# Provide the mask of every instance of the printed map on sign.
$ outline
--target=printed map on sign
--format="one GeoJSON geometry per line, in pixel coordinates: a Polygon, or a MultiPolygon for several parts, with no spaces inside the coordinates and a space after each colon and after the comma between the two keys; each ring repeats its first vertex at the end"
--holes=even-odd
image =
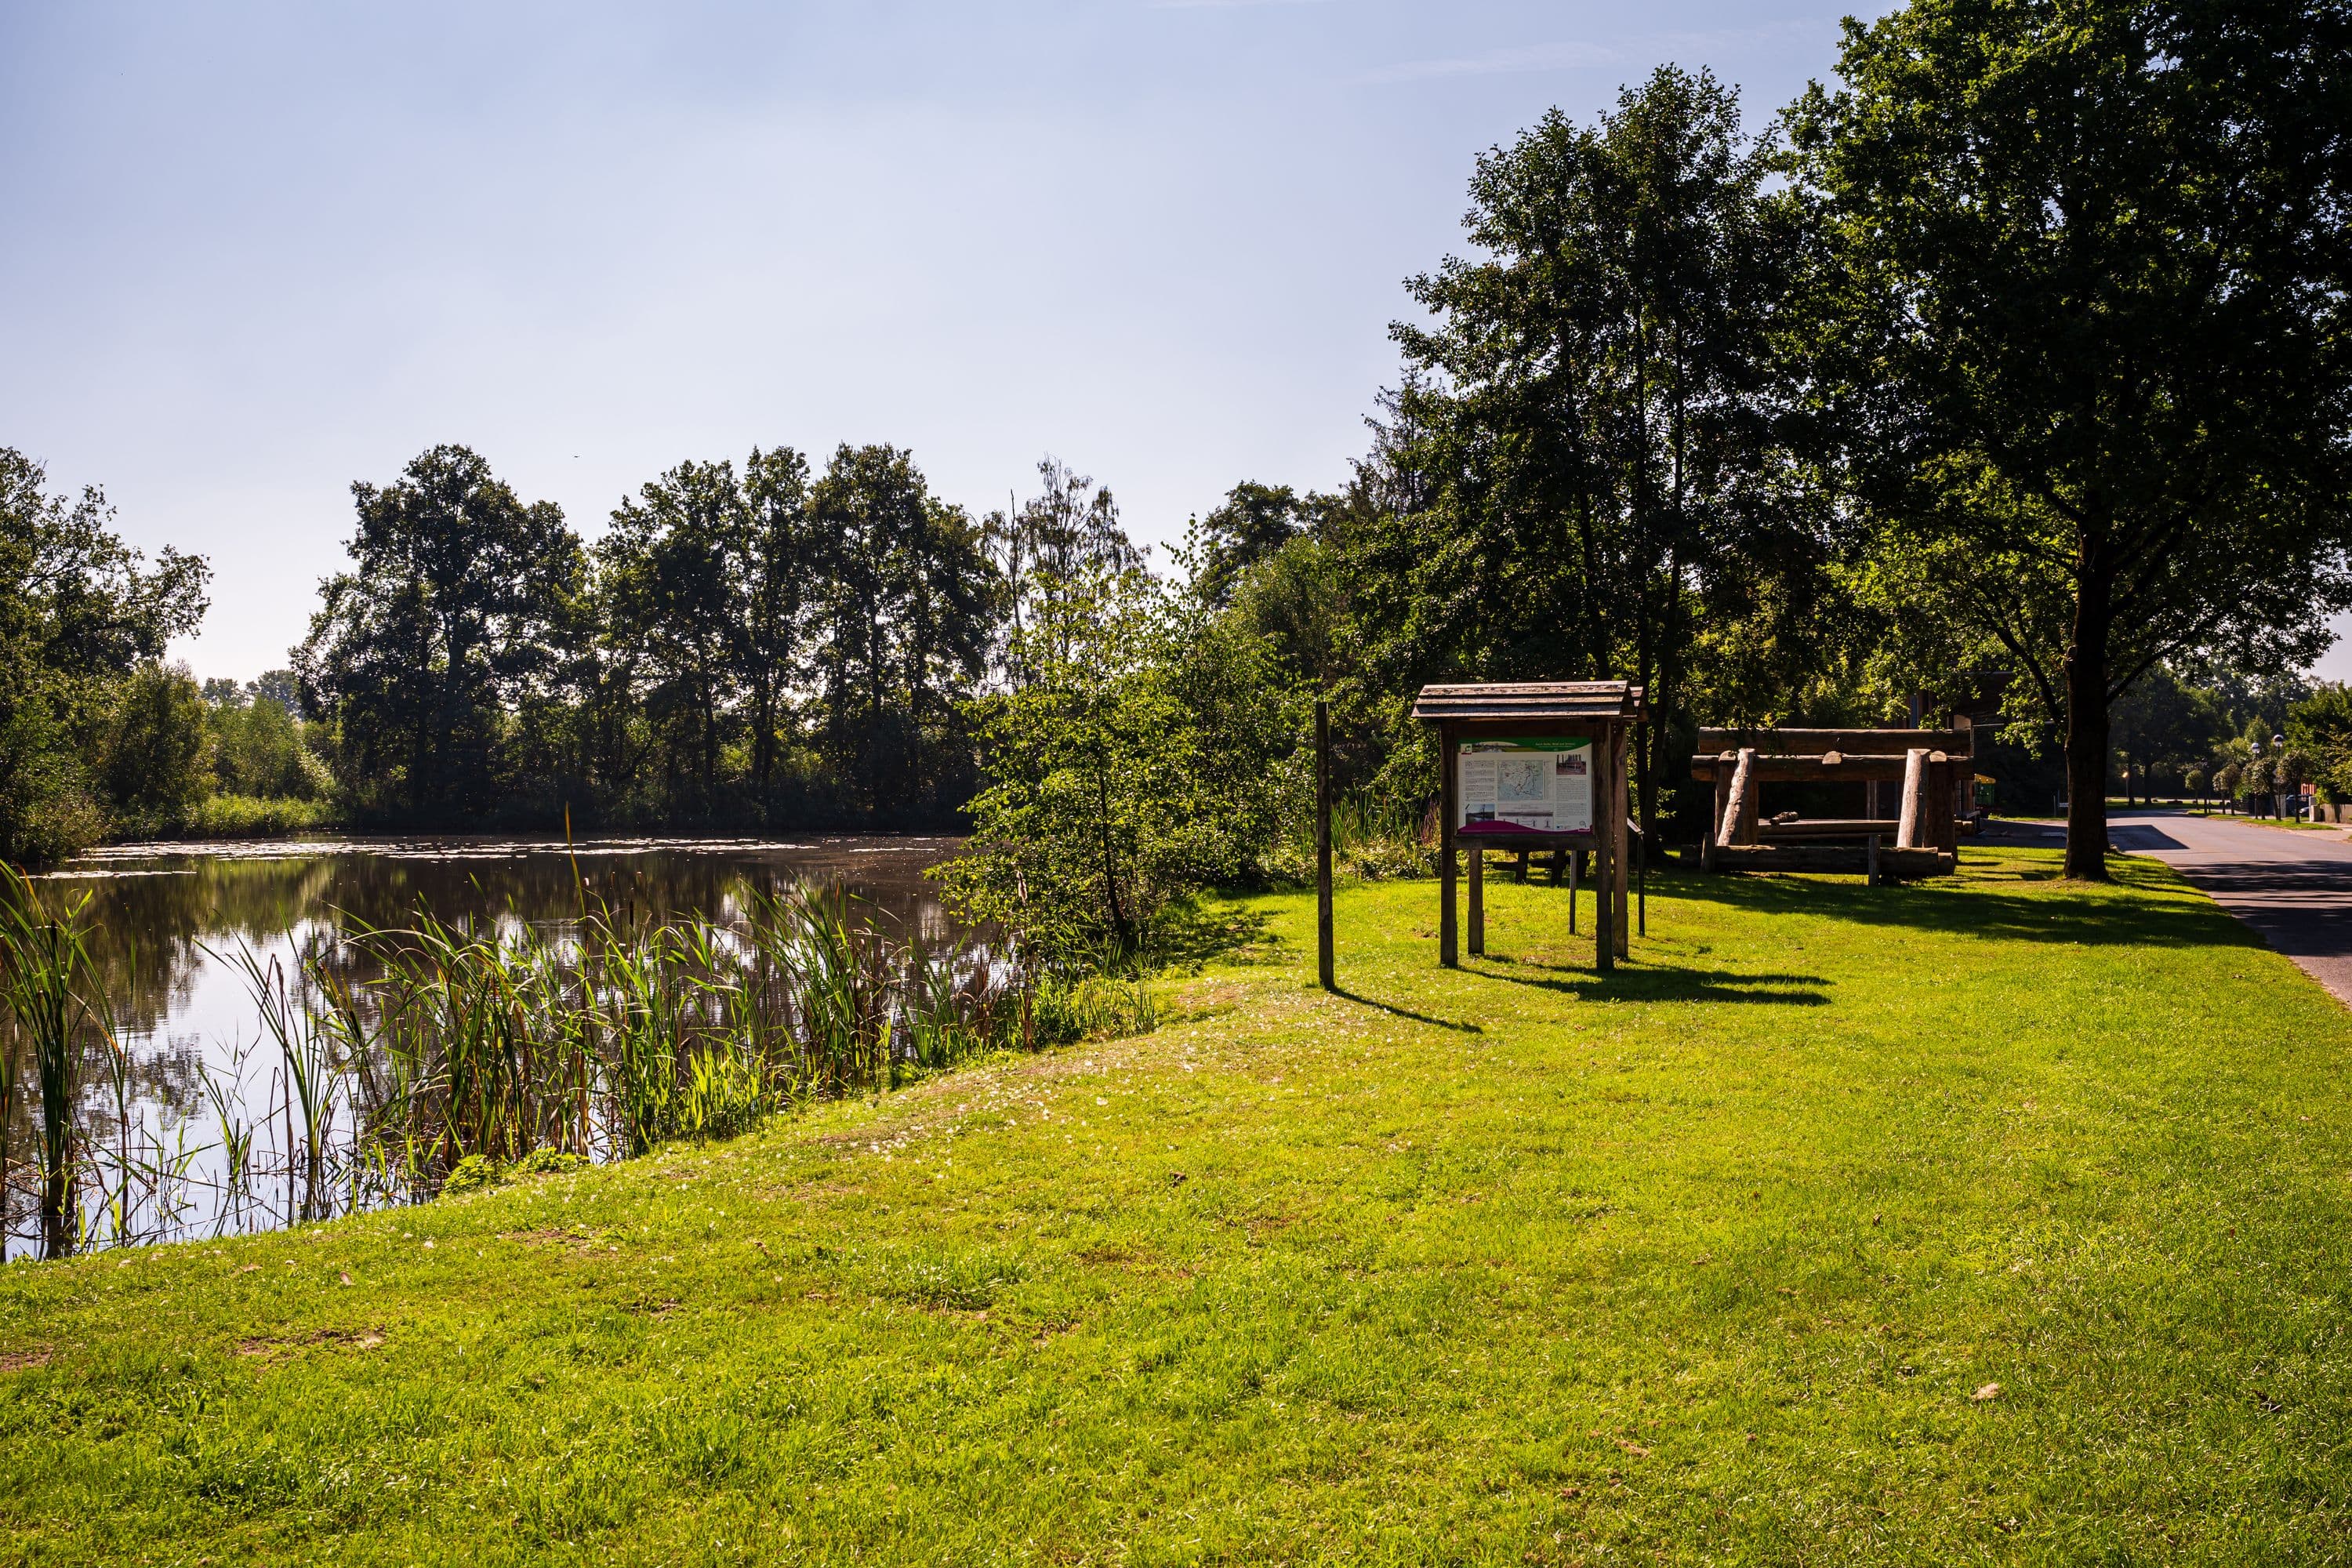
{"type": "Polygon", "coordinates": [[[1590,831],[1592,824],[1591,742],[1580,738],[1462,742],[1456,758],[1459,830],[1466,834],[1500,836],[1590,831]]]}

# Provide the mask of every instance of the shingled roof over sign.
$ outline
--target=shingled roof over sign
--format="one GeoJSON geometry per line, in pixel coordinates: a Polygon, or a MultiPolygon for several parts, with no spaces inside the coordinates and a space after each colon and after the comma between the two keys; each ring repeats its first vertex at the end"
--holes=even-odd
{"type": "Polygon", "coordinates": [[[1415,719],[1427,722],[1499,720],[1538,721],[1560,721],[1633,720],[1643,711],[1643,688],[1621,681],[1506,683],[1423,686],[1412,710],[1415,719]]]}

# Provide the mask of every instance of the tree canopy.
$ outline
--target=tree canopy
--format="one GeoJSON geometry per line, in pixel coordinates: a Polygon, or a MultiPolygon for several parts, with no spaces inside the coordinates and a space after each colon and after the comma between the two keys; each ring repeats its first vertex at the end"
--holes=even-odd
{"type": "Polygon", "coordinates": [[[1848,351],[1826,368],[1849,423],[1851,475],[1879,528],[1878,548],[1906,613],[1944,619],[1998,649],[2026,700],[2063,723],[2070,770],[2069,874],[2103,877],[2109,704],[2157,662],[2221,655],[2247,667],[2293,666],[2325,646],[2324,616],[2352,604],[2345,552],[2352,499],[2352,336],[2347,336],[2346,126],[2352,123],[2352,17],[2336,3],[2221,5],[2038,0],[1918,0],[1873,24],[1847,23],[1837,89],[1815,88],[1790,114],[1793,165],[1843,265],[1834,304],[1848,351]]]}

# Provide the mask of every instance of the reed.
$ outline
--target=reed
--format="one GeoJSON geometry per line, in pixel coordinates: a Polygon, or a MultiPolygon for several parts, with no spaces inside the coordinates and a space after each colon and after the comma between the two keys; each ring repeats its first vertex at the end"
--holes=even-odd
{"type": "Polygon", "coordinates": [[[46,907],[30,878],[11,868],[5,901],[0,901],[0,1005],[5,1005],[14,1038],[0,1054],[11,1058],[8,1112],[18,1090],[13,1060],[18,1040],[32,1052],[40,1110],[38,1205],[45,1252],[56,1257],[70,1250],[75,1238],[76,1172],[79,1141],[76,1116],[85,1042],[100,1015],[104,993],[89,945],[87,916],[89,896],[86,891],[54,913],[46,907]]]}
{"type": "MultiPolygon", "coordinates": [[[[885,1091],[991,1051],[1150,1026],[1150,996],[1139,982],[1034,976],[990,945],[894,940],[871,908],[839,889],[801,887],[754,898],[741,921],[650,920],[583,902],[579,919],[550,931],[510,921],[443,922],[425,910],[402,927],[353,926],[285,957],[243,948],[208,954],[241,975],[260,1024],[250,1048],[240,1040],[233,1069],[199,1079],[218,1134],[217,1225],[242,1228],[433,1196],[454,1180],[475,1184],[526,1160],[630,1159],[670,1140],[727,1137],[813,1100],[885,1091]],[[247,1105],[247,1052],[257,1047],[268,1069],[263,1104],[247,1105]],[[283,1175],[283,1209],[267,1194],[283,1175]]],[[[194,1155],[183,1129],[175,1150],[134,1122],[125,1055],[112,1055],[116,1149],[91,1154],[72,1141],[79,1043],[106,1030],[79,903],[61,920],[44,913],[22,887],[5,934],[11,1027],[35,1041],[50,1140],[42,1159],[44,1210],[69,1222],[79,1161],[116,1242],[141,1226],[168,1227],[186,1205],[194,1155]]]]}
{"type": "MultiPolygon", "coordinates": [[[[278,1047],[289,1119],[289,1183],[293,1178],[290,1162],[299,1150],[301,1185],[299,1217],[313,1218],[325,1213],[325,1185],[340,1079],[343,1071],[333,1013],[322,1016],[290,992],[285,970],[275,955],[265,963],[243,944],[227,963],[240,973],[257,1011],[263,1033],[278,1047]],[[298,1108],[301,1118],[298,1142],[291,1119],[298,1108]]],[[[297,968],[307,978],[318,968],[314,960],[297,968]]]]}

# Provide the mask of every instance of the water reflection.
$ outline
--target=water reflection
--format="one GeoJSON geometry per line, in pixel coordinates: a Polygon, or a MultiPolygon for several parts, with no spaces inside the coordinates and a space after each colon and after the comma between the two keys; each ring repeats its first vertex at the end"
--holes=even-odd
{"type": "MultiPolygon", "coordinates": [[[[38,880],[45,900],[88,895],[123,1054],[84,1076],[82,1119],[91,1139],[146,1151],[139,1159],[180,1177],[157,1183],[147,1211],[131,1228],[149,1237],[187,1235],[278,1222],[264,1210],[230,1211],[205,1194],[226,1186],[217,1089],[231,1085],[257,1110],[278,1100],[275,1047],[266,1045],[241,954],[296,970],[299,950],[343,928],[405,926],[424,909],[446,922],[563,929],[588,905],[607,909],[625,923],[691,915],[736,923],[754,897],[806,882],[842,887],[871,907],[882,927],[902,940],[940,947],[955,935],[924,871],[955,850],[950,838],[653,839],[552,840],[473,837],[108,847],[38,880]]],[[[23,1253],[39,1234],[21,1152],[29,1147],[31,1117],[21,1111],[8,1139],[12,1168],[4,1229],[9,1255],[23,1253]]],[[[248,1129],[262,1161],[284,1157],[292,1125],[261,1112],[248,1129]]],[[[122,1226],[127,1216],[84,1214],[84,1228],[122,1226]]]]}

